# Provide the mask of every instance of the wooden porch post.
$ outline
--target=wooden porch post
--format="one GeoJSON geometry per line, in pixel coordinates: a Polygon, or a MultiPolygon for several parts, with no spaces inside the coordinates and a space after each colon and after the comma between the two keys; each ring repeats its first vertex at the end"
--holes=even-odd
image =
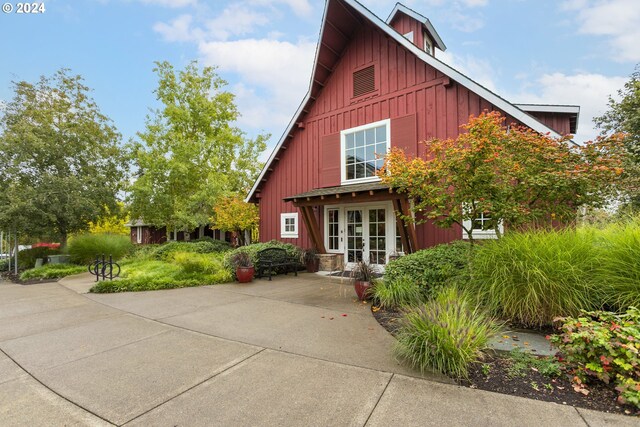
{"type": "Polygon", "coordinates": [[[393,199],[392,202],[395,214],[397,227],[399,231],[403,247],[406,249],[407,253],[412,253],[405,224],[403,220],[400,216],[402,214],[402,210],[399,199],[393,199]]]}
{"type": "MultiPolygon", "coordinates": [[[[411,246],[412,253],[418,251],[417,236],[414,222],[405,222],[406,227],[408,236],[411,246]]],[[[402,213],[406,216],[410,216],[410,209],[408,200],[405,197],[399,200],[402,209],[402,213]]]]}
{"type": "Polygon", "coordinates": [[[311,236],[311,238],[316,249],[321,253],[326,253],[326,251],[319,227],[318,223],[313,212],[313,206],[302,206],[300,207],[305,224],[311,236]]]}

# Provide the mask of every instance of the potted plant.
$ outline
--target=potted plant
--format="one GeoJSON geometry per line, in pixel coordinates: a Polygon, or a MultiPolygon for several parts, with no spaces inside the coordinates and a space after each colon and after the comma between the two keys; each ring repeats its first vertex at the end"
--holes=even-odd
{"type": "Polygon", "coordinates": [[[244,252],[237,252],[232,255],[230,262],[235,269],[236,278],[239,283],[248,283],[252,281],[254,277],[255,273],[255,269],[252,261],[248,253],[244,252]]]}
{"type": "Polygon", "coordinates": [[[301,256],[302,260],[301,260],[303,264],[305,264],[307,272],[311,272],[313,273],[319,271],[319,265],[320,259],[318,251],[314,248],[310,248],[303,251],[301,256]]]}
{"type": "Polygon", "coordinates": [[[369,295],[370,289],[372,285],[373,277],[375,273],[372,267],[367,263],[363,261],[359,261],[356,265],[351,272],[351,278],[354,282],[355,291],[359,299],[363,302],[369,295]]]}

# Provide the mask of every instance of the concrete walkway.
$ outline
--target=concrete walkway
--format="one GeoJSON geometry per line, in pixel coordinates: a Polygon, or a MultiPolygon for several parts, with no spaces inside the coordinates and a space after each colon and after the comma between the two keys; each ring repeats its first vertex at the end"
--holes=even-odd
{"type": "Polygon", "coordinates": [[[88,295],[91,278],[86,274],[54,283],[28,286],[0,283],[0,426],[21,425],[215,425],[388,426],[392,425],[569,426],[640,425],[636,419],[459,387],[441,376],[429,375],[427,379],[397,363],[390,353],[394,340],[372,317],[368,306],[357,301],[349,284],[305,273],[298,278],[282,277],[246,285],[235,284],[154,292],[88,295]]]}

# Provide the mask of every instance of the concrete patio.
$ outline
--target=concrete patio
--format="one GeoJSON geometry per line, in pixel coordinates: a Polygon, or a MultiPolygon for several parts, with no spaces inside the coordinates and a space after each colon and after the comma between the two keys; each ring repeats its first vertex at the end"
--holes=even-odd
{"type": "Polygon", "coordinates": [[[0,282],[0,425],[10,425],[305,425],[345,425],[364,426],[414,425],[569,426],[640,425],[636,419],[459,387],[440,375],[424,376],[398,363],[390,353],[394,340],[372,317],[369,306],[358,302],[349,283],[304,273],[297,278],[279,276],[271,282],[260,280],[248,285],[235,284],[152,292],[113,294],[87,294],[92,279],[87,275],[72,277],[57,283],[23,286],[0,282]]]}

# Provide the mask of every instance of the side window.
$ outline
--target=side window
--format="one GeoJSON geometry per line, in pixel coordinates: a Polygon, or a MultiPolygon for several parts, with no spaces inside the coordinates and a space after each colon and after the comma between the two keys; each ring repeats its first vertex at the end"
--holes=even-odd
{"type": "Polygon", "coordinates": [[[298,213],[281,213],[281,238],[298,238],[298,213]]]}

